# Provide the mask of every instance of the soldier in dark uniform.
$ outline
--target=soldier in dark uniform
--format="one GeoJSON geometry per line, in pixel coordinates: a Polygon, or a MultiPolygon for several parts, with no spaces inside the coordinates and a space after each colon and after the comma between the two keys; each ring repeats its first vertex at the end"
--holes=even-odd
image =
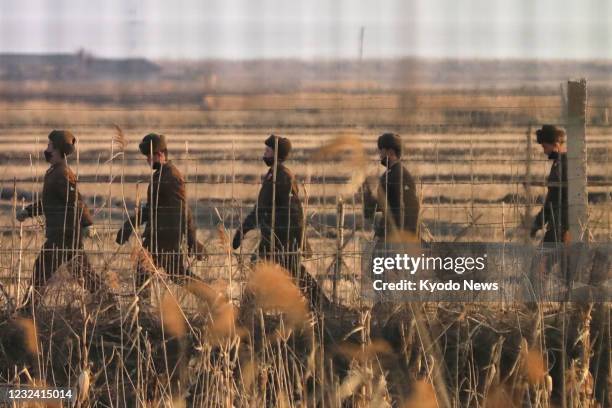
{"type": "MultiPolygon", "coordinates": [[[[371,258],[393,256],[392,243],[411,243],[417,241],[418,231],[419,202],[416,193],[416,188],[414,180],[409,172],[401,163],[402,145],[400,136],[393,133],[384,133],[376,140],[381,164],[388,169],[381,175],[375,194],[366,182],[363,186],[363,211],[366,219],[374,219],[375,223],[374,243],[371,258]],[[382,217],[376,217],[377,212],[381,213],[382,217]]],[[[381,308],[386,299],[382,292],[372,292],[374,304],[381,308]]],[[[364,281],[374,280],[373,270],[370,265],[369,273],[363,276],[364,281]]],[[[386,279],[393,279],[391,273],[386,273],[386,279]]],[[[363,287],[369,288],[371,281],[363,287]]]]}
{"type": "Polygon", "coordinates": [[[296,181],[294,176],[284,164],[291,150],[291,144],[288,138],[271,135],[265,141],[266,146],[263,159],[270,168],[263,178],[256,205],[235,233],[232,244],[234,249],[238,249],[245,234],[254,229],[259,229],[261,234],[258,252],[259,258],[270,260],[282,266],[298,279],[299,287],[314,307],[327,307],[329,302],[324,293],[316,281],[306,270],[300,261],[301,252],[304,246],[304,215],[296,181]]]}
{"type": "MultiPolygon", "coordinates": [[[[546,229],[542,242],[544,251],[541,255],[533,258],[530,272],[533,294],[537,297],[542,295],[545,283],[545,279],[557,264],[560,268],[564,283],[569,284],[572,278],[567,266],[570,264],[569,252],[563,248],[563,243],[569,243],[567,168],[567,161],[565,140],[566,134],[563,128],[552,125],[544,125],[536,131],[537,142],[542,146],[543,152],[552,162],[551,168],[547,181],[547,194],[542,208],[536,216],[529,235],[534,238],[539,230],[546,229]]],[[[528,302],[528,307],[532,309],[537,308],[537,302],[528,302]]]]}
{"type": "MultiPolygon", "coordinates": [[[[54,272],[64,263],[71,262],[71,268],[74,275],[83,279],[85,288],[92,293],[106,287],[102,284],[101,278],[93,271],[83,250],[83,237],[92,238],[95,234],[92,217],[77,188],[76,176],[67,165],[66,158],[75,151],[76,138],[71,132],[63,130],[54,130],[48,135],[49,143],[44,153],[46,161],[51,164],[45,175],[41,199],[16,213],[18,221],[22,222],[31,217],[44,215],[46,223],[45,231],[46,241],[34,265],[32,285],[33,289],[33,296],[37,302],[41,295],[40,291],[54,272]]],[[[24,306],[28,304],[30,297],[28,292],[24,301],[24,306]]]]}
{"type": "MultiPolygon", "coordinates": [[[[542,146],[542,150],[552,162],[551,168],[547,180],[547,192],[543,206],[535,218],[529,235],[534,238],[539,230],[545,227],[545,233],[542,241],[545,251],[542,258],[534,256],[530,273],[535,302],[526,302],[527,309],[538,312],[542,300],[541,296],[546,294],[545,286],[548,280],[555,279],[551,275],[553,268],[558,264],[561,272],[561,281],[567,289],[572,289],[572,271],[568,267],[571,263],[570,251],[564,246],[570,242],[569,230],[567,153],[566,146],[566,133],[563,128],[553,125],[544,125],[536,131],[536,141],[542,146]]],[[[551,349],[553,364],[549,370],[553,380],[553,389],[552,400],[559,402],[564,397],[560,392],[565,372],[561,356],[561,347],[551,349]]]]}
{"type": "MultiPolygon", "coordinates": [[[[156,267],[163,268],[174,282],[182,285],[187,284],[189,279],[199,280],[187,266],[187,257],[181,245],[185,237],[190,255],[194,253],[199,260],[202,256],[203,246],[196,238],[196,228],[187,201],[184,176],[168,158],[167,143],[164,135],[152,133],[145,136],[139,146],[140,152],[146,156],[148,165],[154,170],[147,192],[147,202],[140,212],[139,217],[134,216],[127,220],[117,234],[116,241],[120,246],[128,241],[136,225],[146,223],[143,235],[143,246],[151,256],[151,260],[156,267]]],[[[140,258],[137,266],[136,287],[142,291],[142,297],[149,297],[149,288],[143,288],[149,274],[146,258],[140,258]]]]}
{"type": "Polygon", "coordinates": [[[402,149],[400,136],[392,133],[384,133],[377,140],[381,164],[387,168],[380,178],[378,190],[374,195],[366,183],[364,191],[364,214],[366,218],[373,218],[376,212],[382,212],[382,220],[375,227],[375,238],[380,242],[385,242],[395,234],[403,232],[408,232],[417,235],[418,231],[419,201],[416,194],[416,188],[414,180],[409,172],[402,164],[400,160],[402,149]]]}
{"type": "Polygon", "coordinates": [[[567,160],[565,140],[566,134],[563,128],[552,125],[544,125],[542,128],[536,131],[537,142],[541,145],[544,152],[552,162],[551,169],[547,181],[548,185],[546,198],[542,208],[535,218],[531,231],[531,237],[535,237],[536,233],[546,225],[546,230],[543,241],[547,243],[569,242],[568,203],[567,174],[567,160]]]}

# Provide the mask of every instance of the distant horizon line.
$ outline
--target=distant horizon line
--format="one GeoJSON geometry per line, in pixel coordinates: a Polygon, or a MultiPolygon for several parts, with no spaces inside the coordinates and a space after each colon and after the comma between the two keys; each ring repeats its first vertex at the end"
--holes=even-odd
{"type": "MultiPolygon", "coordinates": [[[[388,57],[337,57],[333,58],[321,56],[321,57],[260,57],[236,58],[218,57],[196,58],[149,57],[143,56],[106,56],[93,53],[87,50],[82,50],[86,56],[97,59],[108,60],[145,60],[155,62],[251,62],[274,61],[317,62],[334,62],[339,61],[346,62],[391,61],[414,60],[429,62],[462,61],[474,61],[493,62],[498,61],[521,62],[561,62],[584,63],[612,63],[612,58],[564,58],[518,57],[514,56],[508,57],[487,57],[465,56],[461,57],[423,56],[412,55],[388,57]]],[[[79,55],[81,49],[73,52],[30,52],[0,51],[0,58],[3,56],[72,56],[79,55]]]]}

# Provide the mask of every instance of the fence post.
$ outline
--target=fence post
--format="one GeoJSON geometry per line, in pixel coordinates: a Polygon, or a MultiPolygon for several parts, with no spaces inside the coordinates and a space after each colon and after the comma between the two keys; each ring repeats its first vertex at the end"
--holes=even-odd
{"type": "MultiPolygon", "coordinates": [[[[13,292],[14,283],[12,274],[14,270],[15,266],[15,258],[16,242],[15,233],[17,229],[16,224],[17,202],[17,197],[16,176],[13,179],[12,215],[11,220],[12,224],[11,235],[11,256],[10,269],[11,273],[9,287],[9,291],[13,292]]],[[[20,300],[17,296],[19,295],[18,286],[16,289],[17,291],[14,304],[19,305],[20,300]]],[[[7,301],[10,305],[10,299],[7,299],[7,301]]]]}
{"type": "MultiPolygon", "coordinates": [[[[578,81],[568,81],[567,96],[567,151],[568,209],[570,237],[572,244],[583,241],[587,241],[589,237],[587,211],[588,207],[586,166],[587,162],[586,141],[586,120],[587,88],[585,78],[578,81]]],[[[561,359],[561,364],[564,370],[577,370],[576,375],[589,372],[589,361],[591,350],[590,324],[592,311],[592,303],[576,303],[571,312],[567,313],[567,304],[565,301],[562,305],[562,315],[566,320],[563,324],[563,349],[561,359]],[[576,356],[577,361],[582,361],[577,369],[569,366],[566,354],[576,356]]],[[[571,396],[572,392],[568,392],[566,384],[561,384],[562,407],[574,406],[571,396]]],[[[564,268],[569,268],[567,254],[563,254],[566,260],[564,268]]],[[[573,273],[566,270],[564,274],[573,273]]]]}
{"type": "Polygon", "coordinates": [[[532,132],[532,125],[529,125],[526,134],[526,146],[525,181],[526,203],[525,220],[531,220],[532,200],[531,186],[532,184],[532,140],[531,136],[532,132]]]}
{"type": "Polygon", "coordinates": [[[586,115],[587,87],[585,78],[578,81],[568,81],[567,94],[568,98],[567,113],[567,154],[568,168],[567,172],[568,190],[569,231],[572,242],[582,241],[588,236],[587,227],[587,213],[588,207],[586,165],[587,161],[586,140],[586,115]]]}
{"type": "Polygon", "coordinates": [[[341,197],[340,197],[337,204],[337,239],[336,258],[334,270],[333,284],[332,288],[333,298],[333,302],[337,304],[338,302],[338,294],[337,285],[340,278],[342,269],[343,261],[342,253],[344,245],[344,203],[341,197]]]}

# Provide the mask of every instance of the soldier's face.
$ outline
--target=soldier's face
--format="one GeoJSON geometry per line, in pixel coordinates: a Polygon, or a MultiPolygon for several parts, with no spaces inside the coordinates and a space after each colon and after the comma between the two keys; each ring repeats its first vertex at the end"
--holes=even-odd
{"type": "Polygon", "coordinates": [[[157,164],[161,163],[163,158],[163,154],[158,152],[157,153],[153,153],[153,155],[147,155],[146,158],[147,162],[150,167],[152,167],[156,164],[157,164]]]}
{"type": "Polygon", "coordinates": [[[387,166],[389,162],[393,162],[395,159],[395,153],[392,149],[388,149],[384,148],[383,149],[379,149],[379,153],[380,161],[382,165],[387,166]]]}
{"type": "Polygon", "coordinates": [[[267,145],[262,158],[266,165],[270,167],[274,164],[274,150],[268,146],[267,145]]]}
{"type": "Polygon", "coordinates": [[[558,143],[543,143],[541,144],[543,151],[543,153],[547,155],[549,155],[553,152],[558,151],[558,143]]]}
{"type": "Polygon", "coordinates": [[[48,163],[53,164],[57,163],[62,160],[60,159],[62,158],[60,152],[56,149],[51,141],[49,141],[47,147],[44,152],[45,159],[48,163]]]}
{"type": "Polygon", "coordinates": [[[268,146],[266,146],[263,157],[266,158],[271,159],[269,158],[274,159],[274,150],[268,146]]]}

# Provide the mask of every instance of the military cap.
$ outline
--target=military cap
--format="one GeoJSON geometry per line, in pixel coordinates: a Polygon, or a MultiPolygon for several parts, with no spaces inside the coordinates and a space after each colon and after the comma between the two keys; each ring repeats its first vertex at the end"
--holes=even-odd
{"type": "Polygon", "coordinates": [[[380,135],[378,139],[377,144],[379,149],[390,149],[394,151],[398,157],[401,157],[402,150],[402,146],[401,139],[399,135],[394,133],[385,133],[380,135]]]}
{"type": "Polygon", "coordinates": [[[52,143],[55,149],[56,149],[63,155],[68,156],[75,152],[75,148],[76,138],[70,131],[64,130],[52,130],[48,136],[48,138],[52,143]]]}
{"type": "Polygon", "coordinates": [[[163,152],[167,151],[166,139],[164,135],[154,133],[150,133],[144,137],[142,141],[139,145],[139,149],[142,154],[146,156],[150,155],[152,153],[156,153],[163,152]]]}
{"type": "Polygon", "coordinates": [[[547,143],[551,144],[558,143],[564,143],[565,139],[566,133],[564,128],[553,125],[546,124],[542,126],[542,128],[536,131],[537,144],[547,143]]]}
{"type": "Polygon", "coordinates": [[[277,142],[278,146],[278,150],[277,155],[279,161],[283,161],[287,159],[292,148],[290,140],[288,138],[277,136],[272,134],[264,141],[265,145],[271,147],[269,148],[275,149],[277,142]]]}

